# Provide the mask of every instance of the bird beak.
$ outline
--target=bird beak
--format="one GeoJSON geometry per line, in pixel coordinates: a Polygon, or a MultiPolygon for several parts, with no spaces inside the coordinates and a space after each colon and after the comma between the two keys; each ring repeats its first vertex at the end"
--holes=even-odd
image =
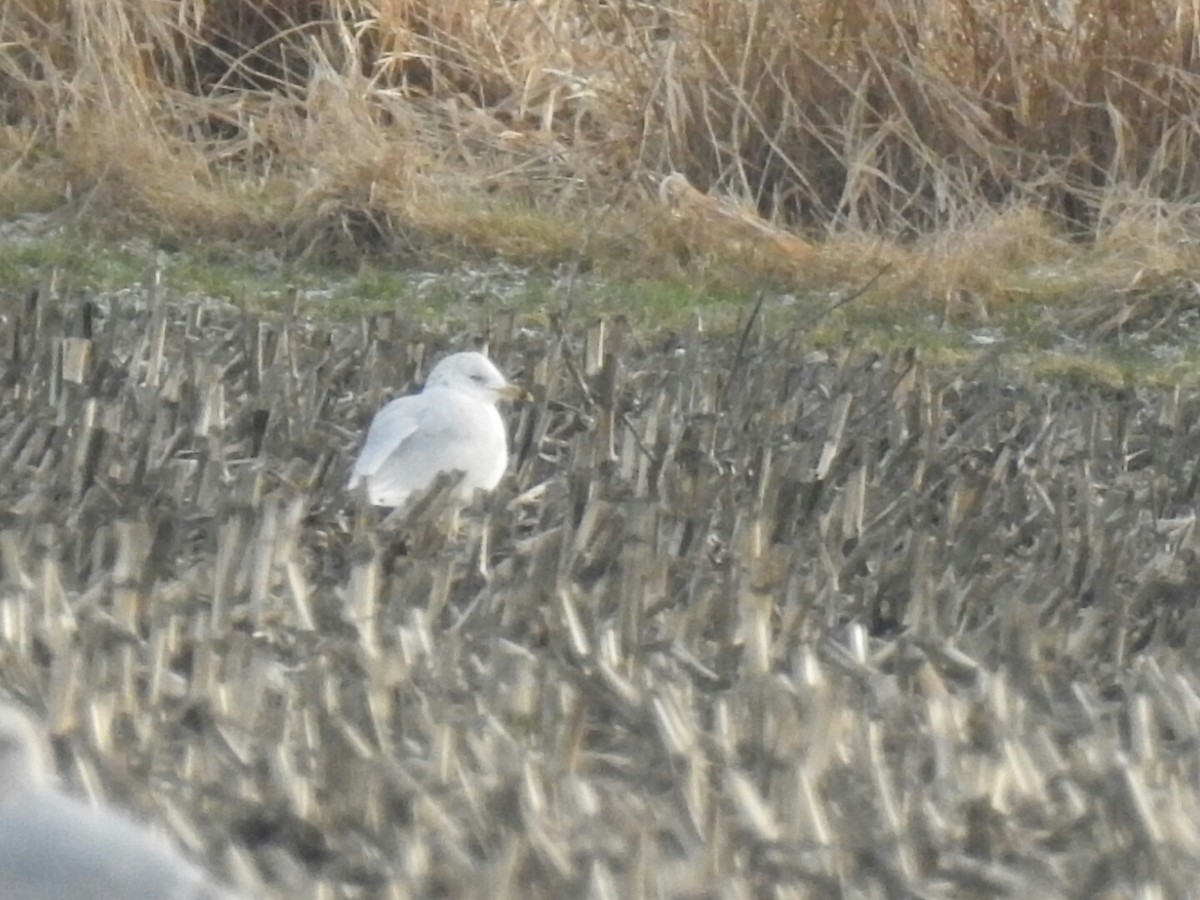
{"type": "Polygon", "coordinates": [[[508,383],[498,391],[502,398],[514,401],[525,402],[532,401],[534,398],[527,390],[520,386],[512,383],[508,383]]]}

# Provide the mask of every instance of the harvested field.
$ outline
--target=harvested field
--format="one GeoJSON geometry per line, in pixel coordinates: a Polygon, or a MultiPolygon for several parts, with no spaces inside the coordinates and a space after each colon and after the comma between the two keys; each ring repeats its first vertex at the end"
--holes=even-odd
{"type": "Polygon", "coordinates": [[[536,402],[512,411],[514,467],[496,495],[472,509],[453,536],[425,518],[411,527],[356,510],[343,488],[359,434],[382,401],[417,384],[433,359],[470,341],[417,329],[398,317],[329,325],[134,292],[66,301],[33,294],[4,316],[0,457],[0,686],[46,716],[68,784],[153,819],[224,878],[264,897],[1184,897],[1200,882],[1200,701],[1195,516],[1200,397],[1195,391],[1117,391],[1073,383],[1038,384],[988,362],[948,374],[908,354],[812,353],[784,334],[712,340],[696,332],[651,348],[615,326],[541,333],[499,321],[488,338],[497,364],[535,393],[536,402]]]}

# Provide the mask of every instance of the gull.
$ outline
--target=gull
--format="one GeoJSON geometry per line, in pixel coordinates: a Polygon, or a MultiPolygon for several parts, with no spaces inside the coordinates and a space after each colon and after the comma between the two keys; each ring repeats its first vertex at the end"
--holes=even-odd
{"type": "Polygon", "coordinates": [[[0,895],[7,900],[75,900],[83,897],[152,900],[238,900],[237,896],[216,884],[201,870],[155,834],[120,813],[88,805],[61,792],[53,785],[50,746],[29,715],[15,706],[0,701],[0,895]]]}
{"type": "Polygon", "coordinates": [[[487,357],[475,351],[447,355],[432,369],[421,392],[393,400],[376,413],[354,466],[347,489],[354,490],[363,484],[370,504],[398,508],[430,488],[442,473],[459,473],[456,495],[465,502],[478,490],[492,491],[502,478],[508,463],[507,431],[495,405],[502,399],[519,399],[527,396],[523,389],[508,382],[487,357]]]}

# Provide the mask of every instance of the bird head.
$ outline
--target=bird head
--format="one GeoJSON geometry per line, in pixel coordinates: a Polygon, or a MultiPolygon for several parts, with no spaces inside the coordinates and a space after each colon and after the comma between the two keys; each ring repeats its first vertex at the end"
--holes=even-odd
{"type": "Polygon", "coordinates": [[[425,387],[444,387],[470,394],[485,402],[494,403],[501,399],[524,399],[529,396],[524,389],[507,381],[503,375],[487,357],[477,352],[463,352],[450,355],[439,361],[427,378],[425,387]]]}

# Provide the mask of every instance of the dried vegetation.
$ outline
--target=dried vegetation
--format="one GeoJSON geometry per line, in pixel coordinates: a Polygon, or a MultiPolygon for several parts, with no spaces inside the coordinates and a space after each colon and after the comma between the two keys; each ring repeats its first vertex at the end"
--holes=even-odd
{"type": "Polygon", "coordinates": [[[1055,296],[1121,285],[1146,269],[1175,283],[1196,258],[1191,200],[1199,189],[1196,146],[1200,130],[1196,10],[1181,0],[1087,4],[1082,2],[835,0],[621,2],[438,0],[174,3],[10,1],[0,11],[0,98],[5,194],[68,192],[91,220],[153,224],[173,234],[227,234],[280,244],[294,253],[354,255],[365,249],[477,251],[542,262],[579,256],[626,275],[702,265],[814,282],[858,281],[865,257],[892,264],[892,290],[976,308],[1011,298],[1014,276],[1049,280],[1055,296]],[[665,216],[653,197],[671,172],[754,223],[737,238],[665,216]],[[796,230],[819,242],[819,259],[800,251],[796,230]]]}
{"type": "Polygon", "coordinates": [[[46,715],[69,783],[150,815],[217,871],[265,897],[1000,897],[1185,896],[1200,878],[1200,696],[1195,517],[1200,400],[1193,392],[1114,391],[1085,385],[1039,386],[989,367],[939,374],[911,355],[801,354],[790,336],[747,329],[745,341],[706,341],[696,332],[653,347],[612,326],[534,334],[498,322],[487,337],[498,363],[532,389],[536,401],[513,411],[514,468],[496,495],[468,512],[456,536],[424,520],[411,529],[353,509],[342,487],[359,430],[386,395],[413,386],[447,342],[390,316],[348,325],[260,319],[210,303],[172,303],[139,292],[67,303],[35,294],[4,320],[0,412],[0,682],[46,715]]]}

